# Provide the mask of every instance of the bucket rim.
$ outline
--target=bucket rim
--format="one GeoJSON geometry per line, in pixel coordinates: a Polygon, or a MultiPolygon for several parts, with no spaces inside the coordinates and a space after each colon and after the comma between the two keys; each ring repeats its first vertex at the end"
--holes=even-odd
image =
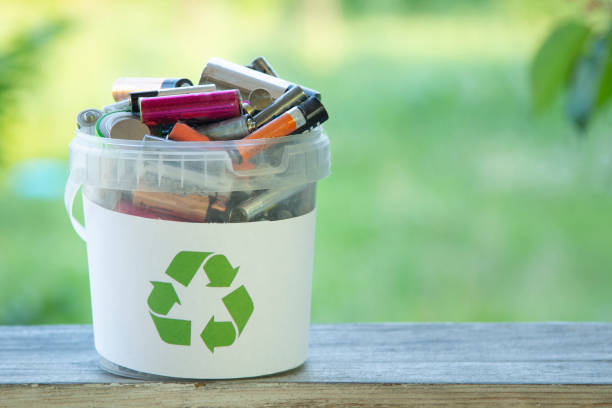
{"type": "Polygon", "coordinates": [[[157,152],[166,154],[177,153],[183,154],[191,152],[194,153],[199,153],[232,149],[239,147],[280,144],[303,145],[315,144],[323,137],[327,136],[322,124],[312,129],[298,134],[293,134],[286,136],[274,138],[249,139],[247,140],[242,139],[223,141],[191,141],[187,142],[179,141],[135,140],[107,138],[89,134],[78,129],[75,132],[75,136],[71,143],[88,147],[113,148],[124,150],[137,150],[141,151],[154,150],[157,152]]]}

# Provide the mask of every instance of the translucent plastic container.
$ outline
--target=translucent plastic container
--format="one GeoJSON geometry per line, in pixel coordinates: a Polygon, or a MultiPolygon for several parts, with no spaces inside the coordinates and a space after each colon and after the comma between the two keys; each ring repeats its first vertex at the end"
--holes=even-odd
{"type": "Polygon", "coordinates": [[[202,379],[251,377],[284,371],[299,366],[307,357],[314,236],[316,182],[328,175],[330,166],[329,139],[319,126],[310,132],[275,139],[217,142],[178,142],[138,141],[102,138],[79,132],[70,144],[70,175],[66,186],[65,203],[75,230],[87,243],[95,343],[103,367],[117,374],[142,378],[170,377],[202,379]],[[72,215],[73,201],[81,186],[83,193],[85,228],[72,215]],[[240,163],[237,147],[261,150],[250,162],[240,163]]]}

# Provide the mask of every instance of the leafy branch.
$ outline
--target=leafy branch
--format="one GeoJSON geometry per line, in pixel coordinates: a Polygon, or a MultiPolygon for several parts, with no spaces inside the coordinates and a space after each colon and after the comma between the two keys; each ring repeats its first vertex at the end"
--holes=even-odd
{"type": "Polygon", "coordinates": [[[593,116],[603,109],[612,97],[612,4],[608,1],[591,1],[587,2],[587,11],[583,17],[563,21],[556,25],[541,45],[534,57],[530,69],[530,84],[533,108],[538,112],[545,110],[554,102],[558,94],[564,89],[567,93],[566,112],[568,117],[580,131],[584,132],[593,116]]]}

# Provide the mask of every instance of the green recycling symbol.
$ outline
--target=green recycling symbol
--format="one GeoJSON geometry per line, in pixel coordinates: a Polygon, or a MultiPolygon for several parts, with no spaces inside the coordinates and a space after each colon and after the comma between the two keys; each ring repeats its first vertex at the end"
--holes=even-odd
{"type": "MultiPolygon", "coordinates": [[[[171,278],[187,288],[204,261],[203,269],[209,280],[208,287],[230,287],[240,267],[233,267],[224,255],[205,252],[181,251],[173,259],[165,272],[171,278]]],[[[242,285],[221,299],[233,321],[215,321],[214,314],[210,319],[200,335],[207,348],[214,353],[214,348],[230,346],[243,331],[254,309],[252,300],[246,288],[242,285]]],[[[191,346],[191,321],[165,317],[176,303],[180,305],[180,300],[171,282],[151,281],[153,288],[147,301],[153,321],[161,340],[169,344],[191,346]]]]}

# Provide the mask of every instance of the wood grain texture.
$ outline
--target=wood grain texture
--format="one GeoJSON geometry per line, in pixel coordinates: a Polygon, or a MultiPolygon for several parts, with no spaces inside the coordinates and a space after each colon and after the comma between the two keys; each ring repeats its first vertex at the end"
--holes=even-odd
{"type": "Polygon", "coordinates": [[[546,386],[526,385],[377,384],[350,384],[346,383],[332,384],[235,382],[193,383],[99,384],[35,385],[11,385],[0,387],[0,407],[47,407],[51,408],[96,407],[130,408],[159,407],[169,408],[238,407],[431,407],[449,406],[470,407],[488,407],[500,405],[517,407],[604,407],[612,405],[612,386],[561,385],[546,386]]]}
{"type": "Polygon", "coordinates": [[[170,407],[293,406],[438,406],[446,404],[469,406],[488,406],[500,402],[521,406],[612,406],[612,324],[602,323],[484,323],[480,324],[349,324],[312,326],[310,336],[310,357],[305,365],[288,373],[248,380],[192,382],[188,381],[148,382],[114,376],[99,369],[90,326],[0,326],[0,407],[72,406],[111,407],[164,406],[170,407]]]}

